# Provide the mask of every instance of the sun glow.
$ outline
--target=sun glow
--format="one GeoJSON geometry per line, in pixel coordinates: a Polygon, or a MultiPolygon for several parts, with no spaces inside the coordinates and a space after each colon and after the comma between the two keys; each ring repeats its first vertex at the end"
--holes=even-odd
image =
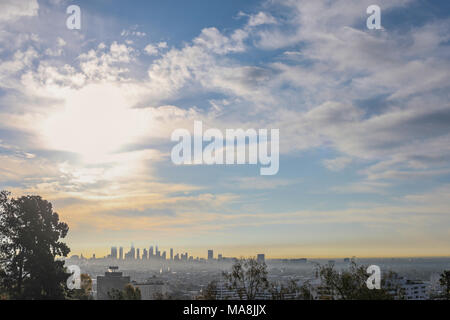
{"type": "Polygon", "coordinates": [[[83,162],[92,163],[107,162],[111,154],[118,151],[122,147],[144,133],[142,124],[145,120],[145,113],[140,110],[131,108],[134,101],[130,100],[125,91],[126,89],[115,85],[93,84],[78,90],[69,91],[65,97],[65,104],[63,109],[52,114],[45,122],[43,128],[44,135],[49,147],[54,149],[77,153],[82,156],[83,162]]]}

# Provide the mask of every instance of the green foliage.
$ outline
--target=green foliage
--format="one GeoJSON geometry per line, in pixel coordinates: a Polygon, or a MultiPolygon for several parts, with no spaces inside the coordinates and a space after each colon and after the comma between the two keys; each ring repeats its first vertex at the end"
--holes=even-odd
{"type": "Polygon", "coordinates": [[[353,262],[350,267],[350,269],[339,272],[335,270],[333,265],[318,266],[318,273],[322,282],[321,295],[328,297],[331,299],[350,300],[389,300],[393,298],[385,288],[377,289],[373,289],[371,290],[367,288],[366,281],[368,276],[366,272],[367,266],[359,266],[353,262]]]}
{"type": "Polygon", "coordinates": [[[0,267],[2,271],[0,275],[1,286],[10,298],[17,299],[64,299],[67,278],[71,275],[65,272],[64,261],[59,261],[56,257],[66,257],[70,250],[60,239],[66,237],[68,230],[67,224],[60,222],[58,214],[52,210],[52,204],[38,196],[24,196],[17,199],[10,197],[10,193],[3,190],[0,194],[0,267]]]}
{"type": "Polygon", "coordinates": [[[312,288],[309,282],[307,282],[300,286],[299,289],[298,299],[301,300],[314,300],[314,298],[312,292],[312,288]]]}
{"type": "Polygon", "coordinates": [[[259,263],[256,259],[252,258],[247,259],[241,258],[235,262],[230,273],[223,272],[223,276],[226,281],[226,285],[228,289],[237,292],[240,300],[254,300],[258,292],[261,292],[269,287],[269,283],[267,279],[267,267],[265,263],[259,263]]]}
{"type": "Polygon", "coordinates": [[[81,281],[80,289],[74,289],[69,291],[67,295],[67,298],[73,300],[88,300],[92,299],[92,281],[91,277],[87,274],[82,274],[80,275],[81,281]]]}
{"type": "Polygon", "coordinates": [[[107,293],[110,300],[141,300],[141,292],[139,288],[134,288],[131,284],[127,284],[123,290],[113,289],[107,293]]]}
{"type": "Polygon", "coordinates": [[[196,299],[201,300],[216,300],[217,284],[217,282],[215,281],[211,281],[207,286],[202,292],[202,294],[196,299]]]}
{"type": "Polygon", "coordinates": [[[447,299],[445,300],[450,300],[450,270],[444,270],[443,273],[442,273],[439,281],[441,286],[442,286],[444,291],[443,294],[442,298],[447,299]]]}
{"type": "Polygon", "coordinates": [[[283,284],[279,284],[271,283],[269,287],[270,287],[270,292],[273,300],[298,299],[299,295],[299,288],[297,284],[294,280],[290,280],[287,284],[288,285],[283,284]]]}

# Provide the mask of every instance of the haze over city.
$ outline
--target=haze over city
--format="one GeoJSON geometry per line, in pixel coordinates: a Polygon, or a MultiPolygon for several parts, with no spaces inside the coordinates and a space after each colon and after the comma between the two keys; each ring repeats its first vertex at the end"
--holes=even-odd
{"type": "Polygon", "coordinates": [[[66,8],[72,1],[56,0],[5,1],[0,4],[0,190],[10,190],[15,197],[34,193],[49,201],[70,229],[67,240],[71,255],[106,256],[112,246],[148,248],[151,244],[205,258],[208,248],[229,257],[252,256],[263,252],[267,258],[313,258],[449,256],[450,230],[450,116],[449,1],[377,0],[382,12],[382,30],[368,30],[366,9],[374,1],[301,1],[283,0],[261,1],[154,1],[81,1],[81,29],[68,30],[66,8]],[[202,121],[204,129],[279,129],[279,170],[274,176],[262,176],[257,165],[175,165],[171,160],[171,132],[182,127],[192,131],[194,121],[202,121]]]}

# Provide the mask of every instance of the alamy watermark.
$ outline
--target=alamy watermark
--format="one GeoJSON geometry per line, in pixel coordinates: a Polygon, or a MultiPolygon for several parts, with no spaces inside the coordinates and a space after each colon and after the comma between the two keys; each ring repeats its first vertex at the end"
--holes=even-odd
{"type": "Polygon", "coordinates": [[[370,275],[366,281],[367,288],[371,290],[376,289],[380,289],[381,287],[381,271],[379,266],[375,265],[371,265],[367,268],[366,272],[370,275]]]}
{"type": "Polygon", "coordinates": [[[173,131],[171,137],[171,141],[180,142],[172,148],[171,157],[173,164],[193,164],[198,165],[203,164],[210,165],[214,164],[218,165],[225,164],[229,165],[238,164],[254,164],[261,164],[260,175],[274,175],[278,173],[279,167],[279,129],[271,129],[269,139],[268,129],[259,129],[258,131],[254,129],[225,129],[225,136],[220,129],[214,128],[210,128],[203,132],[203,123],[200,121],[194,121],[194,127],[193,138],[189,130],[180,128],[173,131]],[[203,142],[209,143],[203,148],[203,142]]]}
{"type": "Polygon", "coordinates": [[[81,10],[79,6],[77,5],[71,5],[67,7],[66,12],[66,13],[71,15],[66,19],[66,27],[71,30],[75,30],[73,29],[80,30],[81,28],[81,10]]]}
{"type": "Polygon", "coordinates": [[[366,24],[368,29],[371,30],[375,29],[378,30],[382,29],[381,22],[381,8],[377,5],[371,5],[366,9],[366,13],[371,15],[367,18],[366,24]]]}
{"type": "Polygon", "coordinates": [[[80,289],[81,287],[81,270],[79,266],[77,265],[71,265],[67,267],[67,271],[71,274],[68,278],[66,282],[68,289],[72,290],[73,289],[80,289]]]}

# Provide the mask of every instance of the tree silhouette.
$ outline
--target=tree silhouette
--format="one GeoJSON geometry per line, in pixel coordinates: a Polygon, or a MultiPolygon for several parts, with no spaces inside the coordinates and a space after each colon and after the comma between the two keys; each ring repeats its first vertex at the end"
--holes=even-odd
{"type": "Polygon", "coordinates": [[[80,276],[80,289],[75,289],[71,290],[68,294],[68,299],[77,300],[88,300],[92,299],[92,281],[91,277],[87,274],[83,272],[80,276]]]}
{"type": "Polygon", "coordinates": [[[123,290],[113,289],[107,293],[110,300],[141,300],[141,292],[139,288],[132,287],[134,286],[130,284],[127,284],[123,290]]]}
{"type": "Polygon", "coordinates": [[[199,300],[216,300],[217,286],[217,281],[212,281],[208,283],[208,284],[202,292],[203,293],[196,298],[199,300]]]}
{"type": "Polygon", "coordinates": [[[292,279],[287,282],[287,284],[271,282],[269,287],[271,288],[269,290],[270,292],[273,300],[301,299],[302,301],[303,297],[303,293],[302,289],[298,286],[295,280],[292,279]]]}
{"type": "Polygon", "coordinates": [[[443,294],[443,298],[447,300],[450,300],[450,270],[444,270],[443,273],[442,273],[439,281],[441,286],[442,286],[444,291],[443,294]]]}
{"type": "Polygon", "coordinates": [[[227,289],[235,291],[238,295],[240,300],[254,300],[257,294],[268,288],[269,284],[267,277],[267,267],[264,262],[260,263],[254,258],[245,259],[244,257],[235,262],[230,273],[223,272],[223,275],[226,281],[227,289]]]}
{"type": "Polygon", "coordinates": [[[71,275],[65,272],[64,261],[57,260],[58,257],[66,257],[70,250],[67,245],[59,240],[67,235],[68,227],[66,223],[60,222],[58,214],[53,211],[51,203],[38,196],[24,196],[16,199],[11,197],[9,192],[4,191],[0,193],[0,271],[0,277],[1,285],[9,297],[15,299],[64,299],[66,288],[66,280],[71,275]]]}
{"type": "Polygon", "coordinates": [[[333,265],[318,266],[318,273],[322,282],[322,285],[320,294],[330,299],[349,300],[390,300],[394,298],[389,294],[388,290],[383,288],[371,290],[367,288],[366,281],[367,279],[366,266],[359,266],[353,262],[349,270],[339,272],[335,270],[333,265]]]}

